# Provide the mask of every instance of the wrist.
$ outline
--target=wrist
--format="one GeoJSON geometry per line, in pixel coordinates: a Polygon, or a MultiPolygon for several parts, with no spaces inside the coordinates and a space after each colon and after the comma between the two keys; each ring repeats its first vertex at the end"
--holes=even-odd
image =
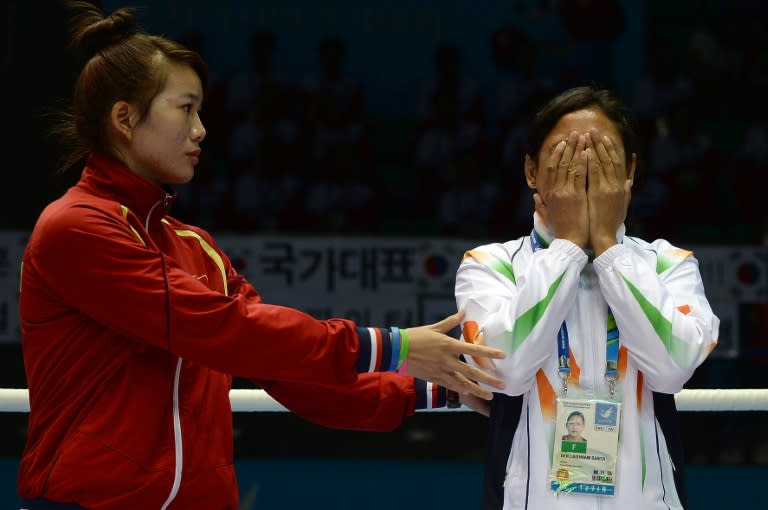
{"type": "Polygon", "coordinates": [[[589,245],[588,241],[583,241],[571,238],[572,237],[567,237],[555,236],[555,239],[552,241],[559,240],[566,241],[571,244],[576,246],[581,250],[586,250],[589,245]]]}
{"type": "Polygon", "coordinates": [[[590,240],[588,235],[584,235],[576,233],[568,232],[554,234],[554,238],[566,240],[580,247],[581,249],[585,249],[589,243],[590,240]]]}
{"type": "Polygon", "coordinates": [[[446,407],[454,409],[461,407],[461,403],[460,398],[458,392],[452,390],[446,389],[446,407]]]}
{"type": "Polygon", "coordinates": [[[415,410],[441,408],[446,406],[446,388],[418,378],[414,378],[414,387],[416,395],[415,410]]]}
{"type": "Polygon", "coordinates": [[[610,248],[618,243],[616,239],[615,235],[611,236],[607,236],[595,238],[591,243],[591,247],[594,253],[595,257],[600,256],[604,252],[610,248]]]}

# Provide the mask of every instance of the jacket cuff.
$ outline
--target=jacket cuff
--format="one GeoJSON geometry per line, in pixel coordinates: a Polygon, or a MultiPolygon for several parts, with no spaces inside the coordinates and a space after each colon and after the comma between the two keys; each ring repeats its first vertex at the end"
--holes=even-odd
{"type": "Polygon", "coordinates": [[[415,409],[419,410],[437,408],[441,408],[446,406],[446,392],[445,388],[427,381],[416,378],[414,378],[414,383],[416,395],[416,402],[415,409]]]}
{"type": "Polygon", "coordinates": [[[594,267],[598,273],[611,271],[618,260],[622,265],[631,266],[633,261],[624,258],[627,254],[627,248],[622,244],[616,244],[608,249],[594,260],[594,267]]]}
{"type": "Polygon", "coordinates": [[[582,248],[572,242],[565,239],[554,239],[550,245],[549,248],[564,254],[569,258],[578,263],[581,269],[585,266],[589,260],[589,257],[582,248]]]}
{"type": "Polygon", "coordinates": [[[359,354],[357,364],[357,369],[358,373],[393,371],[397,370],[398,359],[392,359],[397,358],[398,352],[393,352],[393,345],[390,330],[386,328],[360,327],[356,327],[359,340],[359,354]]]}

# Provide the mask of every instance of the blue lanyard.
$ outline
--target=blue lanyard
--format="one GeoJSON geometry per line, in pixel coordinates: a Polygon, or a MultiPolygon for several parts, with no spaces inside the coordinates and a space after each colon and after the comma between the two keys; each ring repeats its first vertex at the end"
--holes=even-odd
{"type": "MultiPolygon", "coordinates": [[[[605,377],[608,382],[611,396],[614,396],[614,389],[618,374],[618,362],[620,339],[619,331],[615,321],[615,318],[609,306],[607,313],[606,354],[606,366],[605,377]]],[[[569,338],[567,326],[564,320],[557,334],[558,366],[558,372],[563,382],[564,395],[567,393],[567,381],[571,371],[569,363],[569,338]]],[[[534,229],[530,235],[533,252],[546,248],[545,242],[534,229]]]]}

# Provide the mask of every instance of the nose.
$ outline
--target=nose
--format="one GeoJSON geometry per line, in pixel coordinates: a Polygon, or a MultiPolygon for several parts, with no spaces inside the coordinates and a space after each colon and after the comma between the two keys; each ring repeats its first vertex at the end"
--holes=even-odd
{"type": "Polygon", "coordinates": [[[198,143],[202,142],[206,135],[206,130],[199,116],[200,115],[196,115],[192,127],[191,132],[191,136],[192,140],[198,143]]]}

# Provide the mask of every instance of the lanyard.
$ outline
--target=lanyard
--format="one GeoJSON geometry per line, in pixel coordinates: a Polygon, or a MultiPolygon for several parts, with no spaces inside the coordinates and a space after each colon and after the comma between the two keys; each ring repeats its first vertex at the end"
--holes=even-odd
{"type": "MultiPolygon", "coordinates": [[[[613,314],[609,307],[607,313],[606,342],[606,364],[605,377],[608,382],[611,397],[615,396],[614,395],[615,382],[618,374],[618,361],[620,338],[619,331],[613,314]]],[[[571,371],[569,363],[569,338],[567,326],[564,320],[557,334],[558,366],[558,371],[563,383],[563,389],[564,395],[567,394],[567,381],[571,371]]],[[[534,229],[531,233],[530,237],[533,250],[535,251],[546,248],[544,241],[534,229]]]]}

